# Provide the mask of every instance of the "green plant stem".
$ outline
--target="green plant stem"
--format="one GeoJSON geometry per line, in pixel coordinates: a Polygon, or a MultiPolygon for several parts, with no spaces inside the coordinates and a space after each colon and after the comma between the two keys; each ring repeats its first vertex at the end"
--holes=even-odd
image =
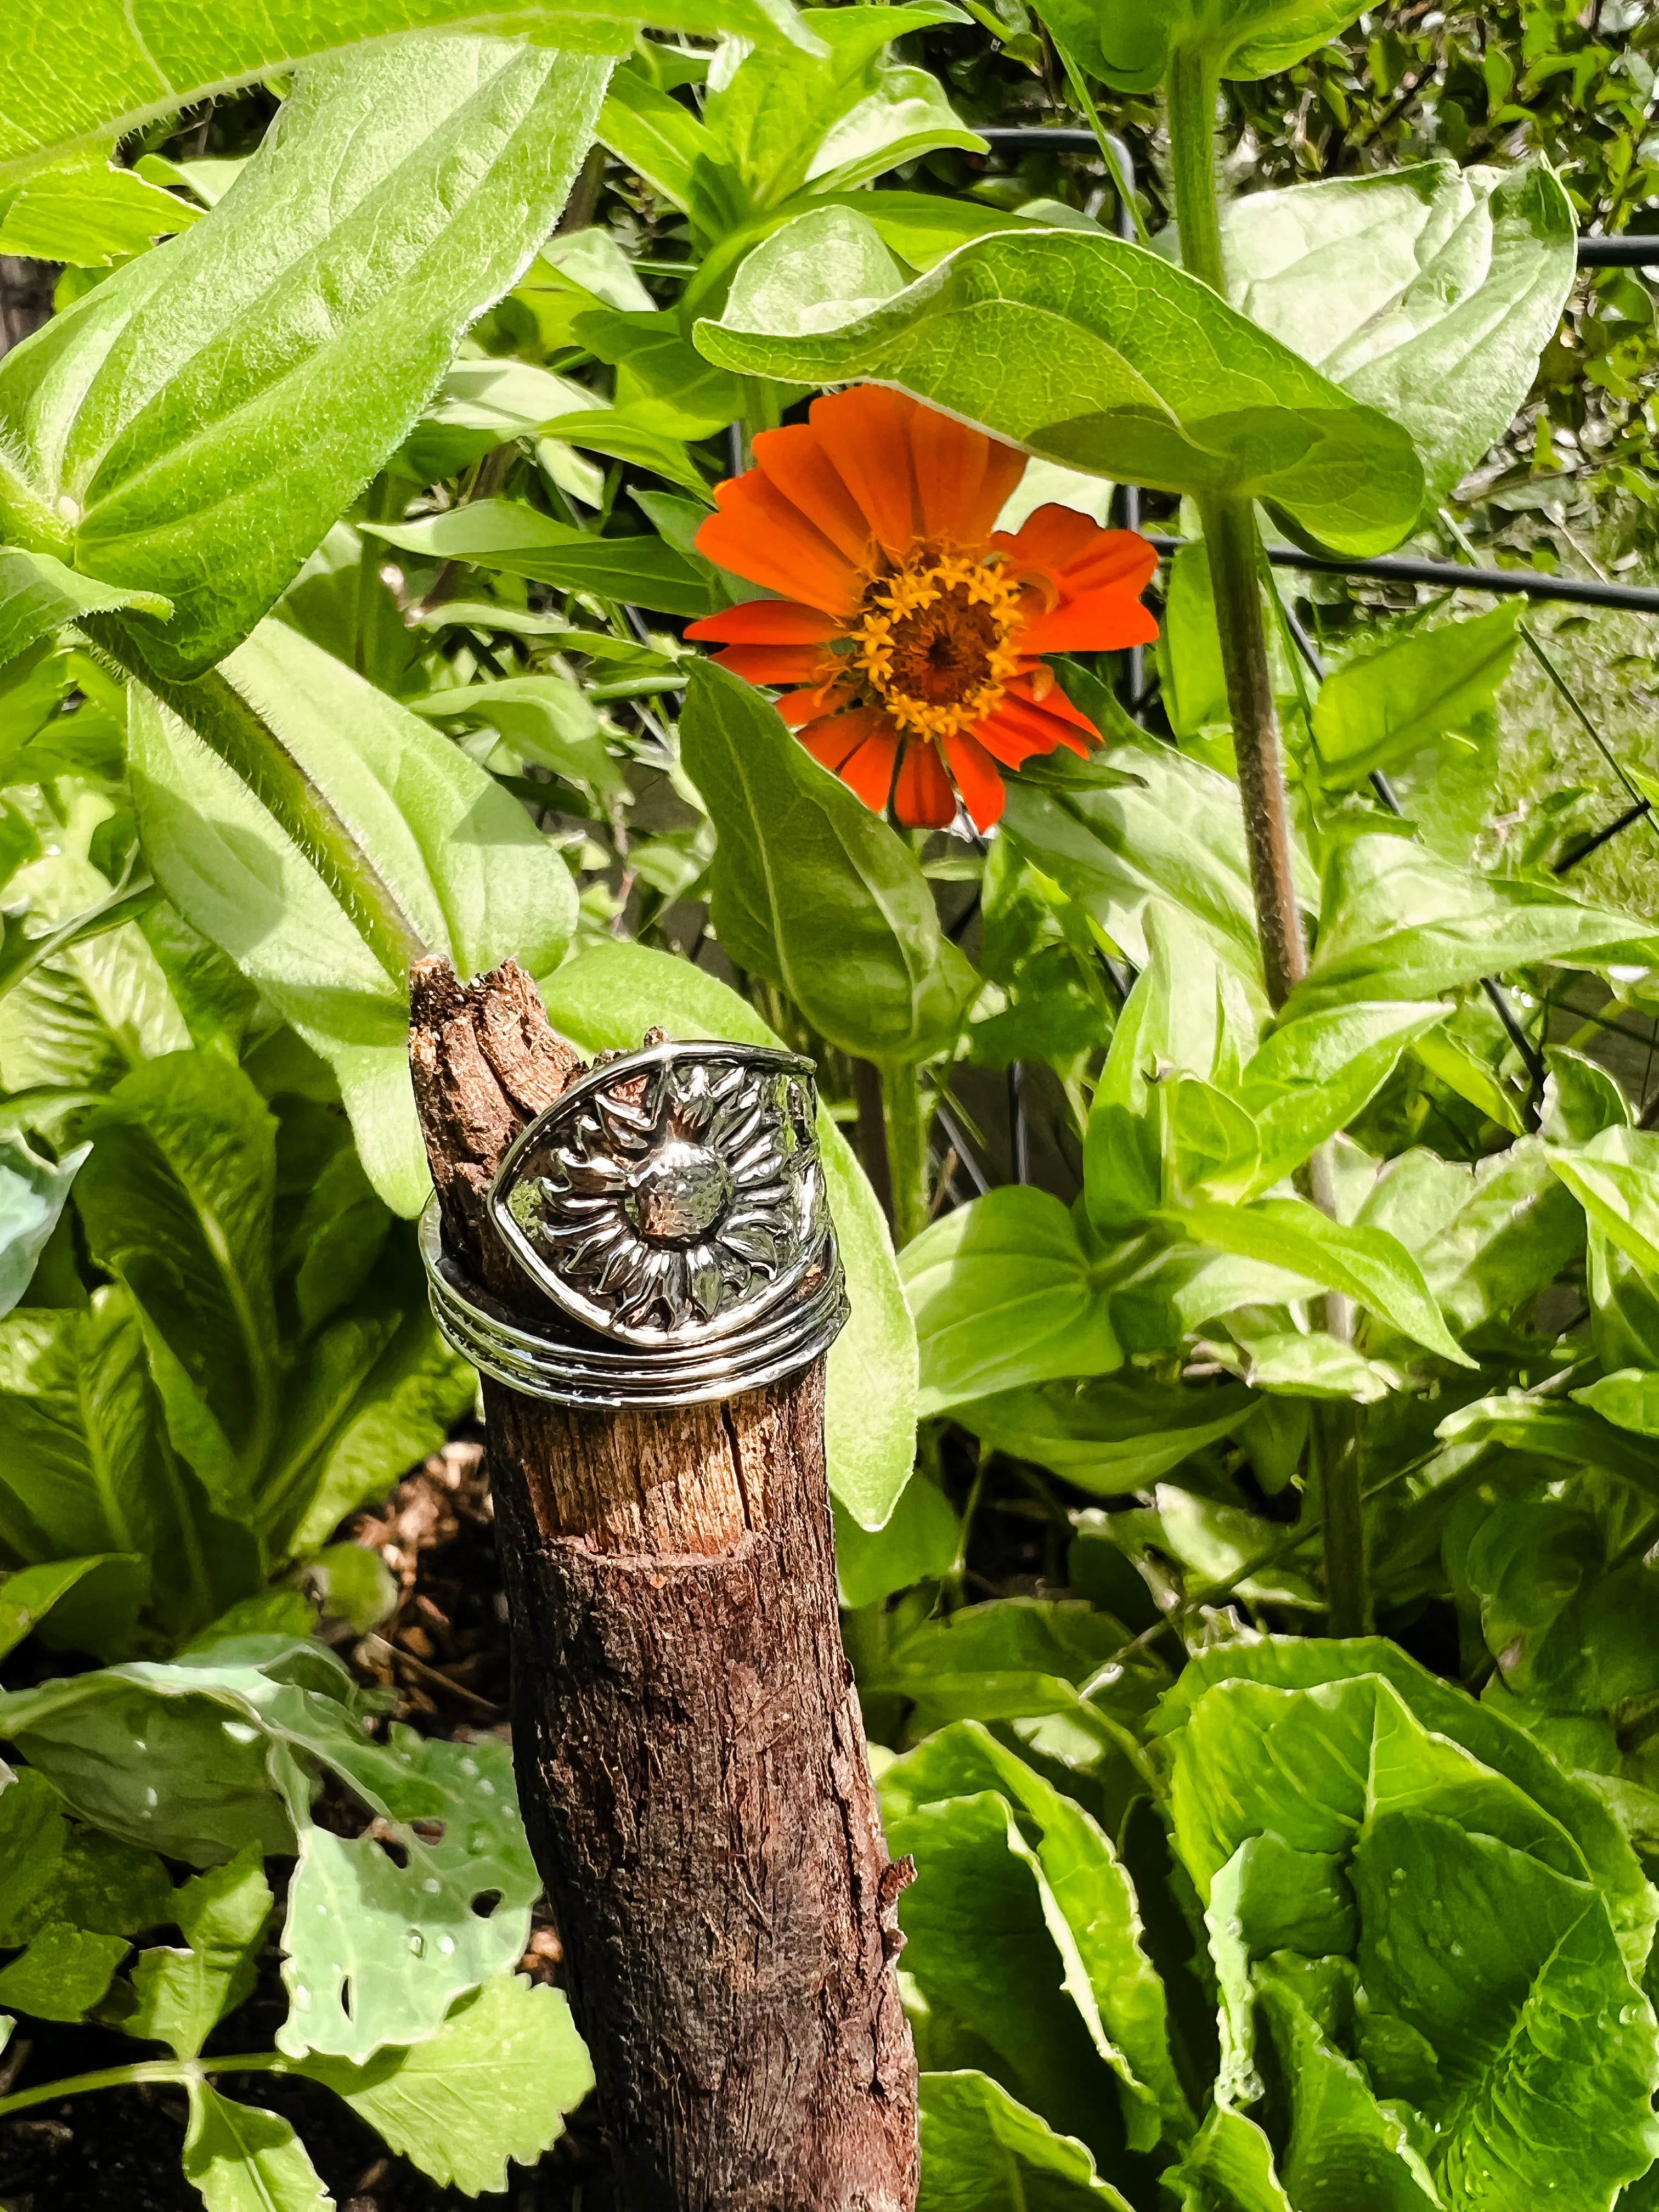
{"type": "Polygon", "coordinates": [[[901,1062],[884,1062],[880,1068],[882,1112],[892,1195],[892,1226],[896,1249],[901,1249],[927,1226],[929,1217],[927,1140],[919,1075],[915,1066],[901,1062]]]}
{"type": "Polygon", "coordinates": [[[35,2106],[100,2089],[160,2083],[182,2084],[215,2074],[289,2071],[289,2062],[279,2052],[270,2051],[185,2060],[174,2059],[141,2061],[44,2083],[0,2100],[0,2119],[35,2106]]]}
{"type": "Polygon", "coordinates": [[[414,920],[333,804],[283,743],[280,736],[217,667],[189,682],[165,678],[152,671],[126,624],[112,616],[83,617],[81,626],[106,657],[153,693],[244,782],[336,896],[375,958],[402,989],[411,965],[431,951],[414,920]]]}
{"type": "MultiPolygon", "coordinates": [[[[1268,659],[1261,586],[1263,559],[1252,501],[1240,495],[1215,494],[1199,501],[1215,604],[1267,997],[1276,1013],[1307,972],[1307,946],[1295,883],[1282,749],[1268,659]]],[[[1218,79],[1205,56],[1177,48],[1172,58],[1167,91],[1172,173],[1183,267],[1224,298],[1226,292],[1214,135],[1218,79]]],[[[1334,1634],[1352,1634],[1364,1626],[1368,1610],[1358,1442],[1352,1407],[1321,1407],[1312,1425],[1310,1500],[1322,1525],[1329,1625],[1334,1634]]],[[[1309,1190],[1313,1201],[1334,1217],[1336,1194],[1330,1162],[1322,1151],[1310,1164],[1309,1190]]],[[[1352,1338],[1352,1307],[1334,1296],[1324,1302],[1323,1323],[1334,1337],[1352,1338]]]]}

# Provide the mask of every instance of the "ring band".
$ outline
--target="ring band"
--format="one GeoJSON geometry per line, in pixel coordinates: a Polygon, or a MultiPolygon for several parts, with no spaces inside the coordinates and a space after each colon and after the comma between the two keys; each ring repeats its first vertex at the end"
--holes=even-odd
{"type": "Polygon", "coordinates": [[[500,1165],[486,1204],[488,1226],[516,1267],[556,1310],[553,1321],[527,1322],[475,1282],[444,1249],[435,1196],[422,1216],[419,1240],[434,1319],[448,1344],[483,1373],[524,1395],[592,1408],[670,1407],[722,1399],[798,1372],[830,1347],[849,1311],[818,1155],[812,1063],[783,1051],[722,1042],[668,1042],[600,1059],[516,1138],[500,1165]]]}

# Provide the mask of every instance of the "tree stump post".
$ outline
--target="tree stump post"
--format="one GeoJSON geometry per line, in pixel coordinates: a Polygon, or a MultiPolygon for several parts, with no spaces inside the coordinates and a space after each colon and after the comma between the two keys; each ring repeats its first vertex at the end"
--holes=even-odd
{"type": "MultiPolygon", "coordinates": [[[[796,1374],[715,1403],[604,1412],[526,1396],[486,1376],[487,1448],[511,1624],[515,1765],[527,1828],[565,1950],[573,2010],[593,2057],[599,2108],[633,2212],[908,2212],[917,2190],[915,2064],[896,1984],[896,1901],[910,1868],[889,1863],[875,1808],[856,1693],[841,1644],[823,1431],[823,1357],[796,1374]]],[[[485,1205],[496,1170],[514,1138],[584,1071],[578,1055],[550,1030],[531,980],[511,963],[464,988],[445,961],[427,960],[411,978],[410,1064],[448,1254],[526,1328],[547,1324],[552,1310],[495,1233],[485,1205]]]]}

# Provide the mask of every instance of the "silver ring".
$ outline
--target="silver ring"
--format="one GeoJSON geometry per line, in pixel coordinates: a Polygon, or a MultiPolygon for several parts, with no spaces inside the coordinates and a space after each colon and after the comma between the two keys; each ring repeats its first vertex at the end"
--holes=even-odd
{"type": "Polygon", "coordinates": [[[527,1324],[470,1278],[444,1250],[435,1198],[421,1220],[420,1243],[434,1318],[451,1346],[491,1377],[526,1395],[588,1407],[670,1407],[718,1400],[781,1378],[815,1360],[837,1336],[849,1310],[818,1158],[812,1063],[782,1051],[730,1043],[668,1042],[600,1059],[518,1136],[501,1163],[486,1203],[488,1225],[520,1271],[556,1310],[555,1321],[527,1324]]]}

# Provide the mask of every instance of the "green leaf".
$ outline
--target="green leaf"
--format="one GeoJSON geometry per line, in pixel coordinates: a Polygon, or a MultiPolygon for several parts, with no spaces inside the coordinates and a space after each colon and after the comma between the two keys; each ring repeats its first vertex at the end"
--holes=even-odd
{"type": "Polygon", "coordinates": [[[97,1262],[125,1285],[162,1334],[248,1467],[262,1467],[274,1441],[278,1409],[277,1328],[271,1267],[276,1124],[249,1079],[215,1054],[170,1054],[133,1071],[88,1119],[94,1149],[76,1185],[76,1204],[97,1262]]]}
{"type": "Polygon", "coordinates": [[[507,2160],[532,2166],[563,2132],[564,2118],[593,2087],[592,2069],[562,1992],[512,1974],[497,1974],[456,2007],[428,2038],[410,2048],[384,2051],[363,2066],[313,2054],[294,2069],[327,2084],[374,2127],[391,2148],[443,2187],[457,2187],[470,2197],[508,2187],[507,2160]]]}
{"type": "Polygon", "coordinates": [[[1340,1224],[1302,1200],[1260,1200],[1246,1206],[1198,1202],[1171,1209],[1167,1218],[1196,1240],[1230,1253],[1283,1267],[1358,1300],[1407,1337],[1462,1366],[1477,1364],[1458,1348],[1412,1254],[1384,1231],[1340,1224]]]}
{"type": "Polygon", "coordinates": [[[1318,1693],[1328,1705],[1329,1686],[1370,1676],[1388,1683],[1424,1730],[1463,1749],[1479,1766],[1506,1778],[1572,1841],[1592,1873],[1632,1964],[1645,1960],[1659,1904],[1615,1816],[1592,1789],[1564,1771],[1529,1733],[1455,1686],[1442,1680],[1384,1638],[1314,1639],[1271,1636],[1195,1655],[1163,1699],[1154,1729],[1165,1735],[1180,1729],[1206,1691],[1232,1680],[1318,1693]]]}
{"type": "Polygon", "coordinates": [[[1077,2138],[1058,2135],[992,2078],[972,2070],[923,2073],[920,2083],[920,2123],[922,2164],[918,2212],[983,2212],[988,2206],[1016,2205],[1041,2212],[1127,2212],[1127,2200],[1097,2173],[1092,2154],[1077,2138]]]}
{"type": "Polygon", "coordinates": [[[1182,2212],[1296,2212],[1278,2177],[1272,2145],[1265,2133],[1249,2116],[1222,2102],[1213,2106],[1181,2164],[1171,2171],[1170,2182],[1182,2191],[1182,2212]]]}
{"type": "Polygon", "coordinates": [[[1529,392],[1541,353],[1553,337],[1575,275],[1577,220],[1565,186],[1542,161],[1496,168],[1438,161],[1236,197],[1224,209],[1224,235],[1232,303],[1351,394],[1410,431],[1427,477],[1426,504],[1443,500],[1504,433],[1529,392]]]}
{"type": "Polygon", "coordinates": [[[318,14],[294,0],[174,18],[132,14],[117,0],[78,0],[70,12],[41,0],[18,0],[9,25],[14,33],[0,67],[0,172],[33,164],[52,149],[88,138],[123,138],[148,123],[360,42],[447,27],[534,39],[579,52],[621,52],[642,23],[705,38],[727,33],[765,46],[788,42],[811,53],[819,49],[793,10],[776,0],[659,0],[618,8],[586,0],[497,0],[482,8],[459,0],[414,0],[414,5],[360,0],[347,20],[318,14]],[[71,72],[43,65],[60,48],[74,51],[78,66],[71,72]]]}
{"type": "Polygon", "coordinates": [[[1110,2139],[1105,2122],[1110,2102],[1109,2044],[1075,1941],[1038,1859],[1006,1797],[988,1790],[909,1808],[900,1799],[884,1821],[890,1851],[915,1858],[918,1879],[900,1901],[906,1968],[928,2006],[930,2055],[947,2037],[966,2053],[978,2049],[998,2080],[1059,2130],[1077,2135],[1093,2149],[1110,2139]]]}
{"type": "Polygon", "coordinates": [[[0,1938],[9,1943],[20,1926],[27,1929],[42,1923],[49,1911],[50,1887],[61,1865],[68,1828],[58,1799],[44,1776],[27,1768],[19,1772],[0,1761],[0,1938]]]}
{"type": "Polygon", "coordinates": [[[1359,1001],[1343,1004],[1274,1025],[1241,1073],[1237,1099],[1256,1124],[1260,1164],[1246,1188],[1246,1195],[1269,1189],[1355,1118],[1389,1078],[1406,1048],[1447,1017],[1448,1005],[1359,1001]]]}
{"type": "Polygon", "coordinates": [[[149,1948],[136,1960],[131,1978],[138,2000],[136,2009],[122,2017],[120,2026],[129,2035],[165,2042],[181,2060],[196,2057],[216,2021],[250,1996],[257,1980],[258,1946],[273,1905],[258,1845],[252,1844],[223,1866],[190,1879],[175,1893],[173,1915],[185,1939],[186,1949],[149,1948]]]}
{"type": "Polygon", "coordinates": [[[953,1570],[961,1547],[961,1522],[947,1498],[934,1483],[923,1476],[908,1482],[883,1529],[873,1533],[865,1530],[836,1500],[834,1506],[836,1553],[840,1603],[851,1611],[874,1606],[895,1592],[924,1583],[940,1581],[953,1570]]]}
{"type": "Polygon", "coordinates": [[[904,840],[804,750],[769,703],[740,679],[705,662],[694,667],[680,727],[682,759],[720,835],[711,878],[714,921],[722,945],[737,964],[779,985],[821,1035],[857,1057],[912,1063],[949,1042],[979,984],[971,967],[940,929],[930,886],[904,840]]]}
{"type": "Polygon", "coordinates": [[[68,1152],[57,1164],[40,1157],[19,1136],[0,1136],[0,1317],[12,1310],[27,1289],[37,1263],[62,1214],[76,1174],[88,1155],[84,1146],[68,1152]]]}
{"type": "Polygon", "coordinates": [[[1474,716],[1490,710],[1517,650],[1521,602],[1516,601],[1474,619],[1409,632],[1377,650],[1346,660],[1322,684],[1311,722],[1323,781],[1338,787],[1358,782],[1376,770],[1396,767],[1449,730],[1466,730],[1474,716]]]}
{"type": "MultiPolygon", "coordinates": [[[[993,1600],[921,1623],[894,1637],[878,1662],[860,1670],[863,1694],[887,1694],[913,1702],[909,1731],[919,1735],[960,1719],[1004,1720],[1057,1712],[1068,1715],[1091,1730],[1097,1741],[1111,1735],[1113,1723],[1080,1695],[1078,1687],[1114,1665],[1121,1680],[1126,1637],[1118,1623],[1085,1604],[1067,1601],[993,1600]]],[[[1131,1699],[1145,1704],[1141,1688],[1131,1686],[1131,1699]]]]}
{"type": "Polygon", "coordinates": [[[396,1727],[386,1756],[422,1788],[430,1818],[443,1823],[442,1836],[429,1841],[407,1822],[393,1822],[384,1844],[374,1835],[345,1839],[322,1827],[307,1826],[289,1893],[283,1975],[292,2002],[276,2044],[290,2057],[320,2051],[362,2063],[383,2047],[438,2031],[456,1996],[512,1966],[523,1954],[540,1885],[519,1817],[510,1751],[494,1738],[470,1744],[434,1741],[396,1727]]]}
{"type": "Polygon", "coordinates": [[[364,524],[365,532],[423,558],[462,562],[550,584],[563,591],[588,592],[684,617],[707,615],[712,607],[707,574],[653,534],[610,538],[556,521],[520,501],[493,499],[475,501],[411,524],[364,524]]]}
{"type": "MultiPolygon", "coordinates": [[[[65,1830],[59,1816],[60,1848],[47,1884],[6,1920],[4,1941],[9,1944],[25,1942],[53,1921],[97,1935],[130,1938],[168,1922],[175,1895],[164,1862],[157,1854],[78,1823],[65,1830]]],[[[40,1776],[29,1777],[49,1797],[52,1794],[40,1776]]]]}
{"type": "MultiPolygon", "coordinates": [[[[1499,1837],[1441,1815],[1398,1814],[1379,1818],[1355,1854],[1355,1888],[1361,1917],[1360,1972],[1377,2014],[1376,2045],[1391,2014],[1432,2050],[1438,2069],[1413,2097],[1436,2131],[1430,2158],[1443,2197],[1498,2204],[1506,2198],[1482,2181],[1501,2172],[1535,2200],[1570,2155],[1574,2185],[1587,2203],[1611,2204],[1620,2185],[1644,2173],[1659,2145],[1650,2100],[1659,2051],[1652,2008],[1626,1973],[1597,1891],[1499,1837]],[[1459,1899],[1455,1926],[1442,1900],[1459,1899]]],[[[1405,2087],[1382,2046],[1370,2057],[1378,2092],[1384,2099],[1405,2087]]]]}
{"type": "Polygon", "coordinates": [[[912,285],[862,217],[830,210],[802,216],[766,240],[742,265],[720,323],[699,322],[696,343],[720,367],[811,384],[864,377],[892,384],[1060,464],[1178,494],[1228,495],[1271,501],[1304,534],[1334,552],[1371,555],[1400,543],[1422,503],[1421,471],[1406,432],[1353,400],[1222,302],[1206,285],[1146,250],[1105,235],[1068,229],[970,242],[912,285]]]}
{"type": "Polygon", "coordinates": [[[1550,1146],[1547,1154],[1550,1167],[1611,1242],[1650,1278],[1659,1274],[1659,1134],[1616,1125],[1600,1133],[1580,1147],[1550,1146]]]}
{"type": "Polygon", "coordinates": [[[1091,1815],[975,1722],[966,1720],[933,1736],[887,1769],[881,1784],[884,1820],[892,1824],[943,1800],[970,1798],[983,1791],[1000,1792],[1013,1808],[1072,1942],[1100,2023],[1102,2049],[1121,2082],[1129,2148],[1147,2150],[1164,2135],[1179,2142],[1196,2124],[1171,2058],[1165,1990],[1146,1951],[1139,1909],[1133,1885],[1109,1838],[1091,1815]]]}
{"type": "Polygon", "coordinates": [[[160,1701],[141,1690],[100,1683],[97,1692],[21,1719],[0,1705],[0,1726],[77,1814],[114,1835],[199,1866],[221,1863],[252,1841],[264,1851],[292,1850],[294,1832],[270,1783],[264,1741],[231,1732],[225,1712],[204,1698],[160,1701]]]}
{"type": "MultiPolygon", "coordinates": [[[[360,913],[327,882],[262,801],[257,767],[241,773],[143,690],[133,694],[129,770],[145,852],[175,907],[227,954],[336,1070],[369,1180],[393,1212],[417,1213],[430,1187],[408,1080],[406,996],[374,952],[360,913]]],[[[454,746],[283,623],[270,623],[229,659],[225,673],[262,710],[283,749],[430,949],[447,952],[460,974],[471,976],[511,955],[537,975],[556,967],[575,922],[575,891],[566,867],[515,801],[454,746]]]]}
{"type": "Polygon", "coordinates": [[[1123,1352],[1109,1320],[1107,1301],[1071,1213],[1051,1194],[1031,1187],[1013,1186],[993,1191],[933,1223],[901,1254],[900,1270],[916,1326],[921,1365],[920,1411],[925,1415],[1048,1379],[1108,1373],[1122,1364],[1123,1352]]]}
{"type": "Polygon", "coordinates": [[[102,1936],[54,1919],[40,1928],[21,1954],[0,1970],[0,2005],[44,2019],[64,2022],[79,2021],[104,1995],[131,1946],[125,1936],[102,1936]]]}
{"type": "Polygon", "coordinates": [[[173,613],[173,602],[158,593],[143,590],[129,590],[77,574],[49,553],[0,547],[0,665],[9,660],[40,639],[88,613],[123,608],[165,621],[173,613]]]}
{"type": "Polygon", "coordinates": [[[1105,1498],[1147,1488],[1196,1452],[1231,1435],[1255,1409],[1256,1401],[1242,1389],[1182,1389],[1138,1374],[1075,1384],[1063,1382],[1008,1390],[951,1407],[952,1418],[990,1448],[1046,1468],[1081,1489],[1105,1498]]]}
{"type": "Polygon", "coordinates": [[[1361,2066],[1328,2041],[1297,1985],[1287,1960],[1282,1969],[1263,1977],[1260,1995],[1274,2033],[1290,2093],[1291,2129],[1282,2165],[1285,2185],[1298,2212],[1348,2212],[1359,2203],[1380,2212],[1438,2212],[1443,2202],[1399,2115],[1382,2107],[1361,2066]]]}
{"type": "Polygon", "coordinates": [[[412,712],[427,720],[490,725],[520,761],[531,760],[605,797],[626,798],[629,787],[601,738],[599,715],[580,684],[556,673],[538,673],[491,682],[456,686],[405,702],[412,712]]]}
{"type": "MultiPolygon", "coordinates": [[[[1150,917],[1167,914],[1202,939],[1255,995],[1263,994],[1250,881],[1237,787],[1215,771],[1152,739],[1115,733],[1110,765],[1054,759],[1030,765],[1010,781],[1002,829],[1022,854],[1080,904],[1108,939],[1142,969],[1151,962],[1150,917]]],[[[1305,903],[1317,907],[1317,887],[1304,855],[1296,855],[1305,903]]]]}
{"type": "MultiPolygon", "coordinates": [[[[1589,1407],[1604,1419],[1640,1435],[1659,1437],[1659,1374],[1630,1367],[1603,1376],[1592,1385],[1571,1393],[1576,1402],[1589,1407]]],[[[9,1593],[0,1593],[1,1605],[9,1593]]]]}
{"type": "Polygon", "coordinates": [[[0,1658],[19,1645],[59,1602],[88,1577],[103,1585],[102,1596],[107,1606],[112,1578],[107,1571],[137,1569],[143,1564],[135,1554],[106,1553],[52,1561],[24,1568],[0,1577],[0,1658]]]}
{"type": "Polygon", "coordinates": [[[1249,80],[1273,75],[1293,65],[1345,29],[1361,11],[1352,0],[1136,0],[1136,4],[1105,12],[1085,0],[1044,0],[1038,11],[1062,43],[1091,73],[1122,91],[1149,91],[1165,80],[1175,57],[1193,57],[1226,79],[1249,80]]]}
{"type": "MultiPolygon", "coordinates": [[[[915,1450],[916,1340],[884,1218],[862,1170],[827,1109],[820,1108],[818,1129],[827,1191],[848,1289],[851,1316],[829,1354],[825,1415],[829,1478],[835,1495],[865,1529],[881,1529],[908,1479],[915,1450]]],[[[780,1041],[749,1004],[726,986],[684,961],[633,943],[614,942],[598,945],[562,967],[543,990],[553,1024],[585,1052],[635,1048],[647,1027],[659,1024],[675,1035],[775,1046],[780,1041]]]]}
{"type": "Polygon", "coordinates": [[[200,2192],[206,2212],[331,2212],[333,2203],[290,2123],[277,2114],[226,2100],[204,2080],[194,2076],[186,2082],[190,2116],[184,2151],[184,2175],[200,2192]]]}
{"type": "Polygon", "coordinates": [[[1583,903],[1544,884],[1479,874],[1443,861],[1404,836],[1379,832],[1336,842],[1327,872],[1320,927],[1307,979],[1295,988],[1280,1018],[1287,1021],[1358,999],[1425,1000],[1487,975],[1540,961],[1593,966],[1609,960],[1657,958],[1647,925],[1635,918],[1583,903]]]}
{"type": "Polygon", "coordinates": [[[135,171],[111,163],[100,150],[88,150],[31,173],[9,191],[0,185],[0,252],[60,262],[79,268],[102,268],[147,250],[157,237],[184,231],[201,217],[201,207],[156,185],[135,171]]]}
{"type": "Polygon", "coordinates": [[[47,506],[69,501],[74,566],[107,582],[168,596],[175,612],[166,631],[125,633],[140,664],[175,682],[201,673],[248,635],[355,495],[401,442],[472,319],[509,286],[553,223],[586,148],[607,70],[602,61],[490,40],[411,38],[307,70],[230,191],[186,236],[131,264],[0,368],[0,423],[47,506]]]}

